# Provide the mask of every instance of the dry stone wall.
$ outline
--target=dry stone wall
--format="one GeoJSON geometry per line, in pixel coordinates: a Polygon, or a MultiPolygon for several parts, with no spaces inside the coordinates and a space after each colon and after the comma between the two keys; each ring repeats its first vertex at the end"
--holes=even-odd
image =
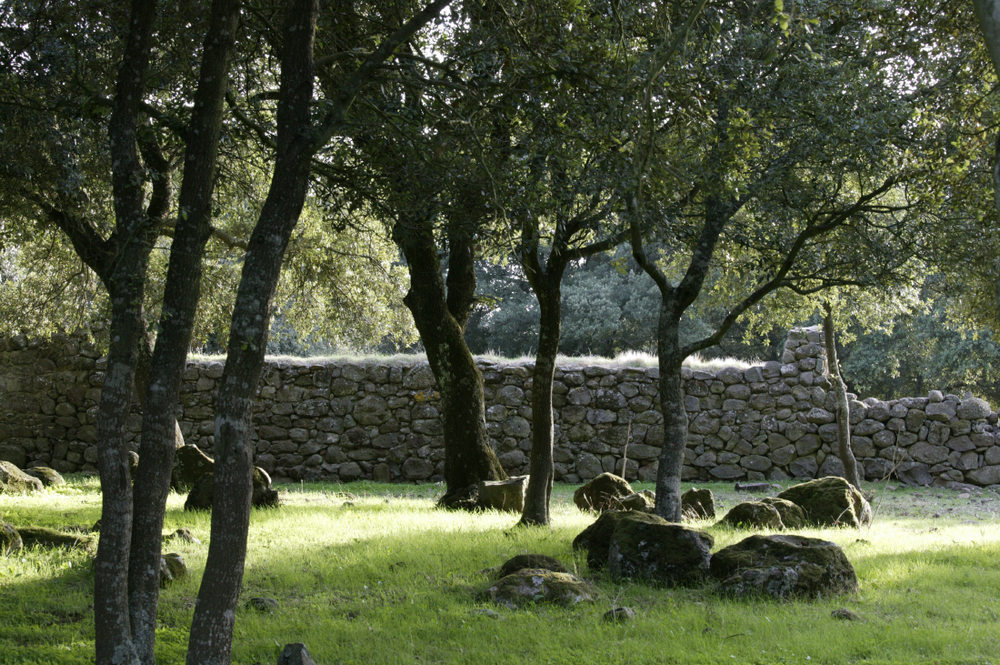
{"type": "MultiPolygon", "coordinates": [[[[307,362],[270,361],[260,385],[254,420],[257,463],[279,479],[362,479],[425,481],[441,479],[444,456],[439,396],[427,363],[400,365],[307,362]]],[[[683,477],[688,481],[808,478],[842,472],[836,452],[835,399],[826,373],[821,331],[799,328],[790,332],[782,360],[744,369],[729,368],[713,373],[684,369],[685,403],[690,422],[683,477]]],[[[63,472],[96,470],[96,406],[100,396],[104,362],[84,335],[59,335],[41,342],[20,336],[0,341],[0,457],[23,467],[46,465],[63,472]]],[[[988,485],[1000,483],[1000,455],[996,413],[984,400],[932,392],[927,396],[887,401],[850,397],[854,451],[869,481],[893,473],[905,481],[924,484],[936,479],[988,485]]],[[[628,479],[655,480],[663,422],[657,407],[657,369],[561,365],[554,383],[556,480],[577,483],[607,471],[621,472],[624,457],[628,479]]],[[[488,429],[501,462],[510,474],[527,474],[530,437],[532,365],[481,362],[486,394],[488,429]]],[[[216,361],[187,365],[177,415],[187,441],[212,452],[215,391],[224,366],[216,361]]],[[[136,448],[142,419],[137,410],[128,421],[129,443],[136,448]]]]}

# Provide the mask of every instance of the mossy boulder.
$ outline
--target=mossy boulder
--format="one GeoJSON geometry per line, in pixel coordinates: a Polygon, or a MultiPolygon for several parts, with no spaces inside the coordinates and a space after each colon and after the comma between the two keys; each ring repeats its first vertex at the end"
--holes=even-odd
{"type": "Polygon", "coordinates": [[[610,509],[618,509],[620,505],[620,500],[634,493],[629,483],[622,477],[609,473],[603,473],[576,490],[574,494],[574,503],[582,510],[590,510],[601,512],[610,509]]]}
{"type": "Polygon", "coordinates": [[[801,507],[796,504],[784,499],[773,497],[763,497],[760,502],[771,506],[776,509],[780,516],[785,529],[799,529],[804,527],[809,523],[805,513],[801,507]]]}
{"type": "Polygon", "coordinates": [[[44,487],[56,486],[65,484],[65,481],[61,474],[49,467],[40,466],[30,468],[25,470],[25,474],[39,479],[44,487]]]}
{"type": "Polygon", "coordinates": [[[653,520],[636,518],[654,517],[643,513],[627,512],[617,521],[609,543],[608,558],[608,570],[612,579],[617,581],[627,579],[641,580],[664,586],[684,586],[701,582],[707,577],[711,556],[710,551],[715,539],[708,533],[679,524],[666,522],[660,518],[653,520]]]}
{"type": "Polygon", "coordinates": [[[513,609],[540,602],[545,602],[568,606],[583,602],[592,602],[596,592],[589,583],[570,574],[541,569],[528,569],[520,570],[499,580],[479,595],[480,600],[487,600],[513,609]]]}
{"type": "Polygon", "coordinates": [[[857,592],[858,588],[856,573],[841,549],[832,542],[800,536],[784,535],[753,535],[740,542],[716,552],[711,558],[710,575],[719,582],[719,593],[737,597],[814,598],[857,592]]]}
{"type": "Polygon", "coordinates": [[[643,490],[624,497],[619,502],[619,506],[621,510],[631,510],[652,513],[655,508],[655,492],[648,490],[643,490]]]}
{"type": "Polygon", "coordinates": [[[169,553],[161,555],[160,574],[160,586],[163,588],[178,580],[185,578],[188,574],[188,570],[182,556],[178,553],[169,553]]]}
{"type": "Polygon", "coordinates": [[[79,533],[72,533],[44,527],[26,526],[28,527],[18,527],[17,530],[25,547],[36,546],[50,548],[59,547],[93,549],[95,540],[92,536],[79,533]]]}
{"type": "Polygon", "coordinates": [[[703,489],[691,488],[681,496],[683,517],[690,520],[699,519],[715,519],[716,515],[715,511],[714,496],[711,490],[707,489],[703,489]]]}
{"type": "Polygon", "coordinates": [[[171,488],[179,492],[189,491],[206,474],[212,473],[214,469],[214,460],[195,445],[182,445],[175,450],[174,461],[171,477],[171,488]]]}
{"type": "Polygon", "coordinates": [[[872,513],[870,505],[860,492],[844,479],[830,476],[810,481],[793,486],[778,494],[778,498],[787,500],[801,507],[810,523],[820,526],[849,526],[857,528],[872,521],[872,513]]]}
{"type": "Polygon", "coordinates": [[[573,548],[577,550],[587,550],[587,563],[591,570],[601,570],[607,568],[611,538],[619,520],[629,514],[633,519],[646,520],[656,523],[665,523],[663,519],[651,514],[633,511],[614,511],[610,510],[602,513],[595,522],[588,527],[573,540],[573,548]]]}
{"type": "Polygon", "coordinates": [[[735,505],[723,518],[720,522],[737,528],[783,530],[784,526],[781,516],[775,507],[766,503],[758,501],[747,501],[735,505]]]}
{"type": "Polygon", "coordinates": [[[11,525],[4,522],[0,522],[0,554],[5,555],[16,553],[21,550],[23,546],[23,542],[17,530],[11,525]]]}
{"type": "Polygon", "coordinates": [[[534,554],[522,554],[514,557],[505,562],[501,567],[497,576],[499,578],[505,577],[523,569],[540,569],[549,570],[554,572],[569,573],[568,569],[557,559],[546,555],[534,554]]]}
{"type": "MultiPolygon", "coordinates": [[[[214,475],[208,472],[200,478],[192,488],[185,502],[184,508],[186,511],[211,510],[214,496],[214,475]]],[[[251,503],[253,507],[262,508],[277,507],[279,502],[277,492],[271,488],[269,475],[259,467],[254,467],[252,479],[253,485],[251,503]]]]}
{"type": "Polygon", "coordinates": [[[42,481],[32,476],[28,475],[12,463],[7,461],[0,460],[0,494],[4,493],[13,494],[22,494],[43,489],[42,481]]]}

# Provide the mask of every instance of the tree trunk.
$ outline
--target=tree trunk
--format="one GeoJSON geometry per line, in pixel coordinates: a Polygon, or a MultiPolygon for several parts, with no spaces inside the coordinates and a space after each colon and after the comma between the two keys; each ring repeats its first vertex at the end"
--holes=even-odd
{"type": "MultiPolygon", "coordinates": [[[[507,477],[490,445],[486,427],[482,377],[464,338],[464,322],[469,314],[463,310],[454,313],[449,307],[449,302],[454,303],[454,290],[469,291],[468,279],[474,280],[474,272],[453,267],[449,272],[447,289],[443,278],[430,216],[398,222],[393,232],[393,239],[402,250],[407,261],[411,283],[404,302],[411,311],[440,390],[444,425],[446,495],[442,499],[443,503],[462,490],[483,480],[499,480],[507,477]]],[[[458,258],[465,249],[457,240],[451,247],[451,256],[458,258]]]]}
{"type": "Polygon", "coordinates": [[[548,525],[550,520],[549,509],[554,475],[553,460],[554,431],[552,401],[552,389],[561,330],[561,291],[557,280],[554,286],[551,279],[543,279],[544,285],[533,286],[540,306],[539,340],[532,383],[532,424],[529,481],[525,503],[520,523],[527,525],[548,525]]]}
{"type": "MultiPolygon", "coordinates": [[[[996,0],[973,0],[974,11],[995,72],[1000,77],[1000,3],[996,0]]],[[[994,191],[994,205],[1000,215],[1000,133],[997,134],[993,158],[992,173],[992,180],[994,191]]],[[[1000,304],[1000,281],[995,285],[998,304],[1000,304]]]]}
{"type": "Polygon", "coordinates": [[[112,302],[111,343],[98,414],[98,463],[102,486],[102,533],[95,562],[95,652],[97,665],[137,663],[129,622],[127,586],[132,519],[132,490],[125,436],[125,424],[130,412],[139,343],[144,332],[142,325],[142,305],[145,276],[152,244],[149,221],[144,210],[143,170],[137,147],[137,127],[140,101],[143,95],[157,3],[135,0],[132,6],[130,26],[116,84],[114,101],[108,129],[112,164],[112,183],[116,224],[112,239],[117,258],[109,276],[109,293],[112,302]]]}
{"type": "Polygon", "coordinates": [[[682,517],[681,492],[681,473],[687,441],[688,419],[685,407],[681,372],[683,359],[680,352],[679,333],[680,316],[675,313],[675,309],[665,296],[659,312],[658,333],[659,398],[663,422],[663,439],[657,474],[655,509],[656,514],[670,522],[680,522],[682,517]]]}
{"type": "Polygon", "coordinates": [[[851,446],[850,409],[845,386],[841,376],[836,348],[834,325],[831,305],[824,303],[825,315],[823,324],[829,373],[836,394],[837,404],[838,444],[840,458],[844,466],[846,479],[861,492],[861,483],[856,459],[851,446]]]}
{"type": "Polygon", "coordinates": [[[271,316],[271,306],[285,251],[305,201],[312,153],[310,113],[314,74],[313,47],[318,9],[318,0],[295,0],[286,9],[278,113],[278,143],[272,183],[258,222],[250,238],[233,313],[227,361],[220,384],[216,411],[214,485],[211,537],[207,562],[192,622],[187,659],[188,665],[224,665],[230,662],[234,621],[244,569],[252,490],[253,449],[250,436],[253,397],[261,375],[271,316]]]}
{"type": "Polygon", "coordinates": [[[156,346],[152,357],[145,401],[138,469],[135,477],[133,530],[129,572],[129,611],[134,643],[141,663],[153,664],[158,601],[162,528],[176,445],[177,424],[174,416],[199,299],[204,247],[211,234],[211,213],[219,139],[223,117],[223,102],[228,83],[229,63],[239,16],[240,0],[214,0],[211,6],[193,112],[187,129],[189,138],[179,199],[179,212],[173,241],[156,346]]]}

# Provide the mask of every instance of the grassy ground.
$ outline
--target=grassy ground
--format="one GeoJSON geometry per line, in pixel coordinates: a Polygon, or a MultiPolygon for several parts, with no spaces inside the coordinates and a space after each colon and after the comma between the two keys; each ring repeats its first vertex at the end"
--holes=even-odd
{"type": "MultiPolygon", "coordinates": [[[[993,491],[963,493],[937,488],[912,489],[872,484],[876,521],[864,530],[827,529],[802,532],[838,542],[857,569],[862,591],[854,596],[810,602],[742,602],[719,599],[708,589],[653,589],[592,575],[570,541],[594,519],[571,505],[572,487],[556,487],[552,528],[515,529],[516,515],[492,513],[474,515],[440,511],[433,507],[442,487],[357,483],[349,485],[310,484],[284,487],[282,509],[253,513],[243,601],[259,596],[277,599],[281,607],[270,615],[241,607],[237,617],[233,662],[274,664],[280,645],[305,641],[317,663],[600,663],[1000,663],[1000,494],[993,491]],[[523,612],[497,608],[500,619],[476,611],[486,607],[474,597],[491,580],[485,570],[525,551],[554,555],[596,581],[602,592],[598,602],[569,609],[539,605],[523,612]],[[637,609],[637,619],[622,625],[605,624],[601,617],[609,608],[625,605],[637,609]],[[861,616],[861,621],[838,621],[830,612],[845,606],[861,616]]],[[[93,661],[92,577],[87,552],[30,550],[0,559],[0,663],[88,663],[93,661]]],[[[166,542],[164,550],[181,552],[193,575],[162,592],[157,650],[159,663],[183,663],[188,627],[207,551],[209,516],[182,512],[183,496],[170,496],[165,533],[186,525],[203,543],[166,542]]],[[[9,523],[60,527],[91,524],[99,517],[100,499],[95,480],[78,478],[62,488],[26,497],[0,496],[0,516],[9,523]]],[[[710,485],[723,511],[744,498],[729,485],[710,485]]],[[[747,533],[710,527],[718,548],[742,539],[747,533]]]]}

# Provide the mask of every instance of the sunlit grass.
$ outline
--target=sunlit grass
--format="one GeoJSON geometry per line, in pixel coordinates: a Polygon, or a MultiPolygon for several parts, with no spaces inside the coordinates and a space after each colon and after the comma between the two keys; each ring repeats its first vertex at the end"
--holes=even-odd
{"type": "MultiPolygon", "coordinates": [[[[838,542],[856,567],[862,591],[852,596],[801,602],[734,601],[718,598],[710,588],[657,589],[635,584],[617,584],[588,570],[584,558],[571,550],[572,539],[594,519],[571,505],[572,487],[556,486],[552,528],[515,528],[517,516],[493,512],[478,514],[440,511],[433,506],[443,488],[436,486],[380,485],[366,482],[348,485],[312,484],[285,486],[279,510],[254,511],[241,604],[237,617],[234,663],[274,663],[280,645],[304,641],[318,663],[874,663],[997,663],[1000,650],[1000,496],[991,490],[965,498],[951,490],[870,488],[885,495],[875,525],[861,529],[810,529],[801,533],[838,542]],[[553,555],[599,585],[598,602],[569,609],[539,605],[520,612],[496,607],[500,620],[474,612],[485,606],[475,597],[490,581],[489,569],[524,551],[553,555]],[[600,617],[619,604],[636,608],[638,618],[623,625],[608,624],[600,617]],[[281,604],[275,613],[261,613],[241,605],[256,596],[274,598],[281,604]],[[831,617],[832,609],[853,609],[863,620],[849,623],[831,617]]],[[[0,663],[87,663],[93,660],[92,577],[85,552],[35,550],[0,559],[0,663]]],[[[165,533],[187,525],[203,544],[167,541],[164,550],[181,552],[194,574],[162,592],[157,662],[181,663],[209,538],[209,515],[184,513],[182,496],[170,495],[165,533]]],[[[0,496],[0,513],[6,521],[54,526],[90,524],[99,514],[99,495],[92,479],[30,497],[0,496]]],[[[743,539],[748,533],[705,524],[719,548],[743,539]]],[[[727,485],[711,485],[722,512],[744,497],[727,485]]]]}
{"type": "MultiPolygon", "coordinates": [[[[282,355],[268,356],[266,361],[302,365],[334,363],[375,364],[410,366],[428,361],[424,353],[386,355],[346,353],[313,357],[303,357],[282,355]]],[[[582,356],[566,356],[561,354],[557,355],[557,366],[595,366],[617,368],[649,368],[658,366],[658,360],[655,354],[639,351],[625,351],[612,358],[592,355],[582,356]]],[[[756,363],[730,357],[706,359],[695,353],[684,361],[684,366],[694,369],[713,373],[728,367],[746,369],[756,363]]],[[[480,360],[501,364],[534,364],[535,355],[525,355],[511,358],[491,352],[476,356],[480,360]]],[[[225,362],[226,356],[220,355],[189,354],[189,360],[193,362],[225,362]]]]}

